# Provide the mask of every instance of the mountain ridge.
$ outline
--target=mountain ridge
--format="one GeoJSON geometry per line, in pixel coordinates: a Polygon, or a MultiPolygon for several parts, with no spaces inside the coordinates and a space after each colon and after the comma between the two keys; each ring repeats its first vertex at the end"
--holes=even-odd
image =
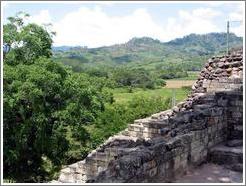
{"type": "MultiPolygon", "coordinates": [[[[80,45],[74,46],[65,45],[59,46],[53,46],[52,49],[56,51],[58,50],[67,51],[67,50],[77,48],[91,50],[96,49],[100,49],[114,47],[124,46],[129,46],[133,44],[153,44],[172,45],[178,45],[182,43],[186,42],[193,37],[193,39],[196,38],[200,37],[200,38],[204,37],[206,40],[206,36],[208,40],[209,43],[209,37],[220,38],[220,39],[224,39],[224,41],[223,45],[226,44],[226,36],[227,34],[223,32],[210,32],[212,33],[204,34],[194,34],[194,33],[178,38],[176,38],[166,42],[163,42],[158,39],[155,39],[151,37],[146,36],[140,37],[134,37],[124,43],[110,45],[108,46],[104,46],[89,48],[86,46],[78,46],[80,45]]],[[[233,33],[230,33],[229,37],[232,37],[232,40],[241,40],[244,38],[237,36],[233,33]]]]}
{"type": "MultiPolygon", "coordinates": [[[[227,33],[210,33],[208,34],[192,34],[166,42],[161,42],[160,40],[149,37],[134,37],[125,43],[95,48],[90,48],[83,46],[78,46],[74,47],[64,46],[58,50],[53,50],[53,58],[66,65],[75,66],[87,65],[97,67],[102,65],[105,66],[125,65],[136,68],[154,69],[164,65],[169,65],[180,64],[187,67],[187,70],[199,70],[205,58],[209,58],[213,55],[225,54],[227,47],[227,33]]],[[[230,47],[238,47],[243,45],[243,38],[239,37],[232,33],[229,34],[230,41],[230,47]]]]}

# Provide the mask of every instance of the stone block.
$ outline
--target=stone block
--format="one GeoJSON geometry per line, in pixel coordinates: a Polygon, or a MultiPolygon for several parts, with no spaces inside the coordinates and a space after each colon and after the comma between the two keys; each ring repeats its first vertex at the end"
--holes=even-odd
{"type": "Polygon", "coordinates": [[[68,183],[75,183],[76,181],[74,174],[67,174],[61,173],[58,180],[59,182],[68,183]]]}
{"type": "Polygon", "coordinates": [[[157,172],[157,167],[156,167],[154,168],[153,168],[148,171],[149,172],[148,176],[149,174],[149,177],[153,177],[156,176],[157,172]]]}
{"type": "Polygon", "coordinates": [[[155,167],[156,167],[156,161],[154,160],[152,160],[143,164],[143,170],[146,171],[155,167]]]}
{"type": "Polygon", "coordinates": [[[176,170],[179,169],[181,165],[181,160],[180,156],[176,156],[175,158],[174,156],[174,171],[178,171],[176,170]]]}

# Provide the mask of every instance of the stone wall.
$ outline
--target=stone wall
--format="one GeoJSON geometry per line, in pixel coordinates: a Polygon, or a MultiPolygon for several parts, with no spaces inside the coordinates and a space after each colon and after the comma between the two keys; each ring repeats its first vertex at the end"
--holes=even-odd
{"type": "Polygon", "coordinates": [[[189,166],[196,166],[207,160],[207,155],[210,148],[219,143],[228,139],[235,139],[242,138],[243,130],[243,78],[243,66],[242,51],[237,51],[230,55],[212,58],[207,62],[198,79],[192,88],[192,93],[184,102],[180,103],[172,109],[155,114],[147,118],[137,120],[124,131],[106,141],[103,145],[88,155],[86,159],[69,166],[62,170],[58,181],[63,182],[156,182],[162,181],[169,182],[173,180],[176,175],[185,173],[189,166]]]}

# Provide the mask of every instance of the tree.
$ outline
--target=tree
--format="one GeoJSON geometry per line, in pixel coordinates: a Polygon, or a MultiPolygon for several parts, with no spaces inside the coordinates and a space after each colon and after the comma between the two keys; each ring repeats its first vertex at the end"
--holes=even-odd
{"type": "Polygon", "coordinates": [[[11,50],[6,59],[6,63],[11,65],[15,65],[20,63],[27,64],[32,64],[38,57],[42,56],[49,57],[52,55],[51,49],[52,41],[52,37],[56,34],[48,30],[48,26],[40,26],[36,24],[32,23],[26,24],[25,21],[29,16],[29,15],[23,12],[19,12],[15,17],[9,17],[8,20],[9,22],[3,26],[3,39],[4,43],[6,43],[11,46],[11,50]]]}
{"type": "Polygon", "coordinates": [[[11,52],[7,54],[4,66],[4,80],[3,102],[4,106],[3,117],[3,129],[4,133],[3,140],[4,178],[10,177],[22,182],[41,182],[50,178],[50,173],[45,166],[49,161],[53,168],[66,163],[69,150],[73,147],[74,141],[77,141],[81,146],[85,145],[90,136],[84,127],[94,121],[99,113],[104,110],[104,103],[110,100],[110,95],[103,91],[104,84],[95,84],[96,81],[85,74],[74,73],[65,67],[54,62],[49,58],[51,54],[51,37],[47,31],[38,25],[32,24],[25,24],[23,20],[18,17],[13,18],[9,18],[10,22],[4,26],[4,37],[5,41],[11,44],[23,42],[21,46],[14,47],[11,52]]]}

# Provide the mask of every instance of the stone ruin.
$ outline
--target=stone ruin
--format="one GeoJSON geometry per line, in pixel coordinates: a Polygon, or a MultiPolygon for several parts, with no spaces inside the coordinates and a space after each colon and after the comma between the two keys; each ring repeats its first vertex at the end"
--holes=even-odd
{"type": "Polygon", "coordinates": [[[224,164],[228,168],[242,172],[243,156],[242,144],[243,134],[243,50],[237,50],[228,55],[209,59],[192,88],[192,92],[185,101],[180,103],[171,109],[155,114],[147,118],[135,120],[133,124],[129,124],[127,129],[114,136],[109,138],[106,142],[92,152],[83,160],[67,166],[61,170],[58,180],[53,182],[60,183],[113,182],[117,183],[138,182],[172,182],[177,175],[185,174],[188,167],[198,166],[208,161],[220,164],[224,164]]]}

